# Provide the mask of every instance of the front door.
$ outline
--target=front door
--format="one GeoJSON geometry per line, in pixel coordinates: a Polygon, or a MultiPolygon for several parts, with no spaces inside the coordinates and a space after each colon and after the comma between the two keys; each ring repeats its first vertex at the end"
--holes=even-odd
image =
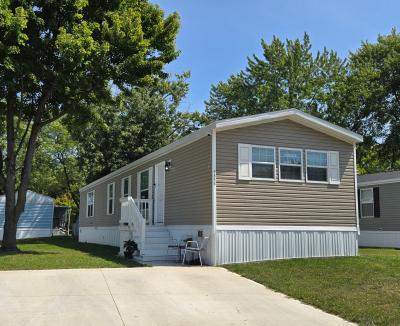
{"type": "Polygon", "coordinates": [[[164,224],[165,201],[165,163],[164,161],[155,165],[155,179],[154,186],[155,184],[154,201],[154,218],[155,224],[164,224]]]}

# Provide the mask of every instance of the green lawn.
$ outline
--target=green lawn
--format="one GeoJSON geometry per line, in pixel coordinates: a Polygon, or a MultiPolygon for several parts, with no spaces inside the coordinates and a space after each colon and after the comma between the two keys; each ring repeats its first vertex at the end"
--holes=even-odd
{"type": "Polygon", "coordinates": [[[57,237],[23,240],[19,241],[18,248],[23,252],[18,254],[12,254],[0,253],[0,270],[14,270],[37,269],[58,269],[81,268],[101,268],[124,267],[136,267],[141,265],[131,260],[127,260],[117,256],[118,248],[109,246],[84,243],[80,243],[75,239],[71,237],[57,236],[57,237]]]}
{"type": "Polygon", "coordinates": [[[360,250],[360,257],[296,259],[262,262],[258,263],[237,264],[224,266],[229,270],[290,296],[334,314],[338,315],[347,320],[359,323],[363,325],[400,325],[400,250],[390,249],[379,249],[365,248],[360,250]]]}

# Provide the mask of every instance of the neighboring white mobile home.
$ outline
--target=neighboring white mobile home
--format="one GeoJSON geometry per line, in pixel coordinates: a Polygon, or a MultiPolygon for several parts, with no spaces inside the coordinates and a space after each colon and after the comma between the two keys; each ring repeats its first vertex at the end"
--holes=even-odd
{"type": "Polygon", "coordinates": [[[218,264],[286,258],[356,255],[358,251],[357,232],[356,144],[362,141],[362,136],[297,110],[290,109],[247,117],[217,121],[110,174],[81,188],[80,227],[80,241],[93,242],[121,246],[124,240],[133,239],[139,243],[140,259],[145,261],[175,258],[167,248],[172,239],[179,240],[190,235],[194,238],[210,237],[205,257],[209,264],[218,264]]]}
{"type": "Polygon", "coordinates": [[[360,233],[359,242],[360,246],[400,248],[400,171],[387,172],[363,175],[358,177],[359,199],[360,233]]]}

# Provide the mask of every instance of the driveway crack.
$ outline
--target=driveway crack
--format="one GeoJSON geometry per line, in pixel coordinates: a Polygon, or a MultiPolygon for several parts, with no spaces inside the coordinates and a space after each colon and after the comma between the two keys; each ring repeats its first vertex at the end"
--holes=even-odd
{"type": "Polygon", "coordinates": [[[121,321],[124,326],[126,326],[126,325],[123,319],[120,311],[118,307],[114,297],[111,291],[107,280],[104,274],[102,269],[100,269],[100,271],[106,284],[108,291],[113,301],[116,308],[121,321]]]}

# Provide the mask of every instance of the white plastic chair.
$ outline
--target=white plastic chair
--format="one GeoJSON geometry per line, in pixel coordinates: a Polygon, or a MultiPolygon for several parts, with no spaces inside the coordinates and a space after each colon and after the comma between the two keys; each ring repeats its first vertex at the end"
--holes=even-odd
{"type": "Polygon", "coordinates": [[[184,251],[184,257],[183,255],[182,266],[185,262],[186,254],[188,252],[196,253],[198,254],[201,266],[203,266],[202,261],[201,255],[201,251],[203,251],[204,250],[209,237],[204,237],[199,246],[199,242],[197,241],[187,241],[186,244],[184,251]]]}

